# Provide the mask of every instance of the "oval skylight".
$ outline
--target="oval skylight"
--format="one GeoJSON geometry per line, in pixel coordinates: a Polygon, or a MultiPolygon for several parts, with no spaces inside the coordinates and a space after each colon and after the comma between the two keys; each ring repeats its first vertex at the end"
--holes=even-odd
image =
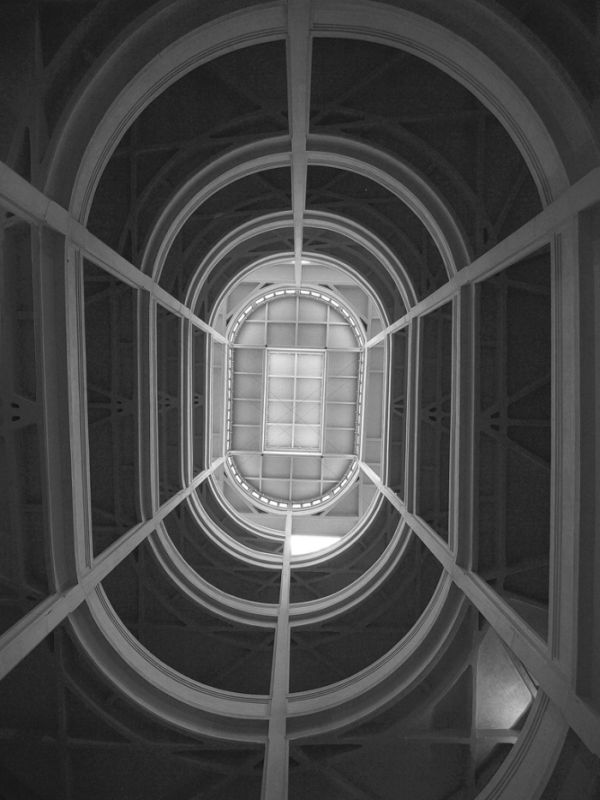
{"type": "Polygon", "coordinates": [[[251,300],[234,316],[228,331],[226,414],[226,465],[236,484],[254,502],[276,511],[306,512],[336,499],[352,482],[356,474],[359,454],[364,385],[364,355],[365,337],[359,320],[341,300],[331,294],[308,288],[284,287],[262,293],[251,300]]]}

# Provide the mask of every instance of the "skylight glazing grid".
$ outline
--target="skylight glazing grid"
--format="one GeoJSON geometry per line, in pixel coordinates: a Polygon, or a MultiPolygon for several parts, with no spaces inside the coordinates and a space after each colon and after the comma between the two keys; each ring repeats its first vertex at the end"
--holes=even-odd
{"type": "Polygon", "coordinates": [[[308,288],[288,287],[268,291],[248,301],[236,315],[229,327],[225,449],[228,472],[240,489],[259,503],[278,509],[288,508],[304,511],[332,500],[352,484],[356,475],[362,425],[365,338],[362,323],[337,297],[308,288]]]}
{"type": "Polygon", "coordinates": [[[269,349],[267,353],[265,377],[265,415],[263,429],[263,451],[283,451],[320,452],[322,448],[323,430],[323,390],[325,366],[325,353],[312,351],[290,351],[269,349]]]}

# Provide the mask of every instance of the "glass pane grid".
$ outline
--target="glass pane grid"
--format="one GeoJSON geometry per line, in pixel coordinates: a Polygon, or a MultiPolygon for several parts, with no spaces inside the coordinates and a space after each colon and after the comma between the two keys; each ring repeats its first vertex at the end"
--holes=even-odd
{"type": "Polygon", "coordinates": [[[267,366],[265,382],[265,409],[263,450],[268,451],[282,451],[297,450],[313,452],[320,452],[322,444],[323,409],[323,386],[325,363],[324,351],[301,351],[269,350],[267,354],[267,366]]]}
{"type": "Polygon", "coordinates": [[[271,290],[249,302],[232,323],[227,382],[227,462],[233,483],[259,503],[273,508],[304,511],[323,504],[351,486],[361,435],[364,332],[360,322],[335,298],[313,289],[289,287],[271,290]]]}

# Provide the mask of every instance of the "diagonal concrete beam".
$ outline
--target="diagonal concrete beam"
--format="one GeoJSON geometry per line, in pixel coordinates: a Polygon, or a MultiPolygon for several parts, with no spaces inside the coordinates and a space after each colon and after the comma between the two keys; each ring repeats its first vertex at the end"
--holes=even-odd
{"type": "Polygon", "coordinates": [[[292,513],[288,510],[286,519],[284,547],[280,591],[280,598],[273,657],[271,684],[270,716],[263,774],[263,782],[261,800],[286,800],[288,793],[288,778],[289,744],[286,734],[288,706],[287,697],[289,688],[290,638],[290,596],[292,513]]]}
{"type": "Polygon", "coordinates": [[[459,270],[449,281],[410,309],[407,314],[394,322],[367,342],[367,347],[372,347],[407,325],[410,320],[429,312],[448,301],[464,286],[484,280],[528,255],[551,241],[554,233],[576,215],[600,201],[600,167],[596,167],[574,184],[536,216],[524,225],[463,269],[459,270]]]}
{"type": "Polygon", "coordinates": [[[82,603],[94,592],[98,584],[156,529],[157,525],[188,497],[211,474],[219,467],[223,460],[219,458],[209,468],[198,474],[188,487],[178,492],[160,507],[155,516],[137,525],[122,536],[96,559],[93,565],[86,573],[81,575],[77,583],[64,591],[49,596],[4,633],[0,638],[0,680],[9,672],[38,645],[82,603]]]}

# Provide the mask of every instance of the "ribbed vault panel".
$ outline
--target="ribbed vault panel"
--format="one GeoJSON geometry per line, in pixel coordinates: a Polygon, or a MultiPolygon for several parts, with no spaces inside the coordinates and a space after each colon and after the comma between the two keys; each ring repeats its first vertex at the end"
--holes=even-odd
{"type": "MultiPolygon", "coordinates": [[[[233,518],[229,512],[225,510],[215,495],[211,482],[206,481],[198,488],[197,495],[205,513],[212,522],[237,542],[260,552],[279,554],[283,552],[283,538],[268,538],[257,534],[233,518]]],[[[250,524],[261,525],[263,518],[267,524],[269,516],[254,508],[253,512],[248,514],[250,524]]],[[[232,491],[239,497],[238,490],[232,487],[232,491]]],[[[283,516],[277,519],[284,520],[283,516]]],[[[249,508],[245,509],[249,512],[249,508]]]]}
{"type": "Polygon", "coordinates": [[[600,796],[600,759],[590,751],[571,728],[566,737],[559,757],[557,761],[552,775],[542,795],[540,800],[566,800],[570,797],[587,796],[594,798],[600,796]]]}
{"type": "Polygon", "coordinates": [[[88,437],[94,553],[99,553],[140,519],[137,501],[137,413],[135,376],[137,369],[136,345],[137,303],[136,290],[86,261],[84,268],[85,327],[88,437]]]}
{"type": "Polygon", "coordinates": [[[240,225],[264,214],[288,211],[291,207],[290,169],[280,168],[256,173],[235,181],[209,197],[187,220],[173,243],[160,277],[161,286],[182,300],[190,280],[204,257],[224,236],[240,225]]]}
{"type": "Polygon", "coordinates": [[[42,53],[44,64],[49,64],[63,42],[77,27],[84,17],[98,4],[98,0],[82,0],[82,2],[73,3],[67,2],[42,2],[39,10],[42,53]]]}
{"type": "Polygon", "coordinates": [[[478,255],[517,228],[541,209],[534,183],[518,150],[500,123],[466,88],[426,61],[397,49],[368,42],[344,39],[316,39],[313,48],[313,67],[311,132],[335,134],[356,138],[383,149],[406,161],[426,175],[460,220],[474,251],[478,255]]]}
{"type": "Polygon", "coordinates": [[[307,225],[304,230],[304,245],[306,250],[338,259],[343,263],[349,263],[368,284],[383,306],[390,321],[397,319],[404,314],[406,310],[396,286],[391,277],[374,255],[366,248],[340,233],[307,225]]]}
{"type": "Polygon", "coordinates": [[[39,29],[44,63],[51,67],[47,70],[48,78],[44,99],[44,112],[50,132],[58,121],[61,113],[70,96],[95,59],[99,56],[114,36],[115,30],[124,30],[141,11],[148,6],[147,0],[135,0],[125,3],[102,3],[98,0],[79,2],[44,0],[39,7],[40,22],[39,29]],[[94,11],[94,24],[74,25],[94,11]],[[96,7],[103,5],[101,11],[96,7]]]}
{"type": "Polygon", "coordinates": [[[168,516],[165,521],[165,526],[171,539],[187,562],[201,577],[217,588],[239,598],[266,603],[278,603],[280,591],[280,570],[262,568],[249,564],[230,554],[207,536],[184,505],[168,516]]]}
{"type": "Polygon", "coordinates": [[[181,78],[159,95],[132,124],[107,166],[98,186],[89,220],[91,230],[128,258],[137,263],[144,243],[165,203],[175,189],[224,152],[245,142],[287,132],[287,97],[285,67],[285,47],[283,42],[271,42],[235,51],[202,65],[181,78]]]}
{"type": "Polygon", "coordinates": [[[9,792],[14,796],[29,796],[47,797],[46,786],[61,786],[61,763],[64,759],[58,740],[58,722],[62,704],[59,693],[60,669],[54,646],[57,637],[61,632],[56,630],[31,652],[0,684],[0,701],[2,708],[2,728],[12,733],[0,741],[0,771],[2,775],[2,792],[9,792]],[[35,754],[35,769],[31,769],[31,756],[35,754]]]}
{"type": "Polygon", "coordinates": [[[357,607],[326,622],[293,628],[291,632],[290,692],[299,692],[336,682],[350,676],[371,664],[386,653],[411,629],[430,600],[441,574],[441,568],[417,538],[413,537],[403,557],[397,566],[375,593],[367,598],[357,607]]]}
{"type": "Polygon", "coordinates": [[[287,98],[285,74],[285,44],[279,41],[236,50],[204,64],[185,75],[169,87],[143,111],[137,121],[139,141],[142,150],[179,148],[199,139],[217,143],[225,150],[241,134],[270,134],[287,131],[287,98]],[[181,113],[173,115],[173,108],[178,108],[181,113]]]}
{"type": "Polygon", "coordinates": [[[404,202],[378,183],[360,175],[333,168],[312,166],[308,168],[307,205],[308,210],[320,210],[333,211],[357,222],[373,232],[393,251],[402,262],[419,296],[425,296],[445,282],[447,275],[439,252],[431,236],[423,224],[404,202]]]}
{"type": "Polygon", "coordinates": [[[560,0],[547,7],[542,0],[534,0],[525,8],[516,0],[500,0],[502,6],[517,16],[521,22],[553,52],[590,103],[600,94],[600,78],[596,62],[587,47],[593,32],[596,28],[598,10],[596,4],[587,0],[560,0]]]}
{"type": "MultiPolygon", "coordinates": [[[[257,262],[272,255],[281,253],[288,254],[293,252],[293,233],[290,220],[288,225],[283,227],[265,231],[252,236],[229,250],[212,273],[205,276],[201,293],[194,312],[203,319],[208,320],[214,310],[218,297],[225,286],[250,264],[257,262]]],[[[282,283],[292,280],[293,270],[288,274],[289,270],[282,265],[280,272],[274,282],[282,283]]],[[[253,293],[258,289],[258,285],[249,286],[246,282],[244,286],[248,295],[253,293]]],[[[199,275],[204,274],[199,271],[199,275]]]]}
{"type": "Polygon", "coordinates": [[[259,745],[243,745],[191,738],[152,721],[103,683],[70,641],[66,626],[60,626],[31,652],[0,685],[3,735],[0,741],[0,769],[2,773],[2,792],[8,797],[22,797],[52,800],[58,796],[104,800],[109,796],[118,800],[141,800],[150,796],[170,796],[225,798],[231,797],[258,798],[264,749],[259,745]]]}
{"type": "Polygon", "coordinates": [[[207,611],[181,593],[172,583],[154,558],[145,543],[120,564],[102,584],[116,612],[135,637],[156,657],[185,676],[213,687],[229,691],[263,695],[269,692],[273,642],[273,631],[228,622],[207,611]]]}
{"type": "Polygon", "coordinates": [[[471,608],[457,637],[472,637],[474,645],[471,658],[458,658],[452,650],[445,653],[428,678],[428,689],[417,696],[408,696],[365,722],[337,734],[293,742],[290,751],[290,800],[304,800],[310,797],[347,798],[350,791],[362,791],[361,796],[393,800],[398,797],[398,788],[415,800],[473,800],[493,776],[509,753],[522,728],[536,693],[536,688],[524,668],[506,649],[493,631],[479,622],[477,613],[471,608]]]}

